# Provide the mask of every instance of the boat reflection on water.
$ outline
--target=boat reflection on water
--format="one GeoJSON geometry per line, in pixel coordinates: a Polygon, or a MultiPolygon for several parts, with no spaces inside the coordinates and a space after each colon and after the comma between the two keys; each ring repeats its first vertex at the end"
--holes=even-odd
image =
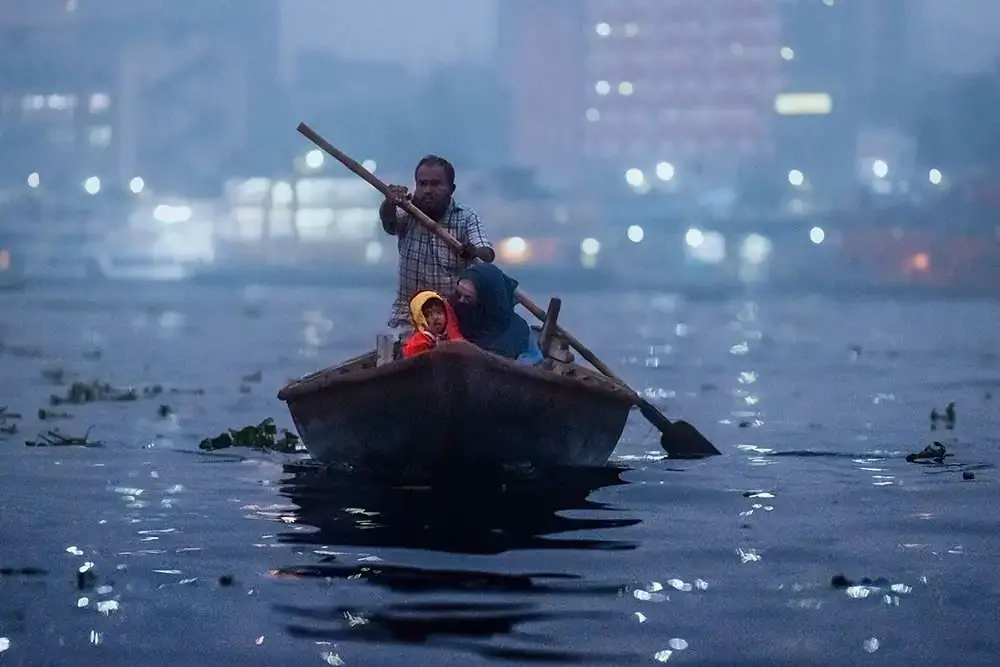
{"type": "Polygon", "coordinates": [[[573,531],[605,529],[635,525],[640,520],[570,517],[561,513],[571,510],[614,512],[614,507],[588,499],[592,493],[602,488],[626,484],[620,477],[625,468],[609,466],[567,469],[539,478],[516,476],[500,479],[458,481],[441,486],[386,486],[333,469],[308,465],[285,465],[285,472],[292,474],[280,491],[299,508],[293,514],[296,524],[314,527],[315,531],[298,530],[277,536],[281,542],[325,546],[402,548],[472,554],[496,554],[519,549],[633,549],[632,543],[596,538],[558,538],[551,535],[573,531]]]}
{"type": "Polygon", "coordinates": [[[603,530],[637,525],[641,520],[621,517],[620,509],[588,498],[595,490],[623,484],[620,467],[574,469],[536,479],[472,480],[443,487],[386,487],[316,466],[285,466],[288,477],[281,491],[298,509],[286,514],[285,521],[296,528],[277,535],[277,541],[294,546],[301,560],[295,565],[271,569],[272,576],[323,585],[317,606],[307,606],[300,594],[291,603],[276,606],[290,635],[314,641],[427,645],[494,658],[571,661],[621,661],[622,654],[600,655],[579,647],[558,647],[549,636],[542,641],[529,625],[541,624],[550,629],[553,622],[591,623],[604,628],[620,615],[595,602],[616,597],[626,582],[595,580],[565,571],[490,572],[482,569],[483,558],[475,558],[477,568],[460,567],[470,556],[487,556],[517,550],[635,550],[636,544],[599,535],[588,537],[557,537],[560,533],[603,530]],[[575,596],[582,606],[578,611],[567,609],[567,596],[575,596]],[[439,560],[439,567],[426,567],[439,560]]]}

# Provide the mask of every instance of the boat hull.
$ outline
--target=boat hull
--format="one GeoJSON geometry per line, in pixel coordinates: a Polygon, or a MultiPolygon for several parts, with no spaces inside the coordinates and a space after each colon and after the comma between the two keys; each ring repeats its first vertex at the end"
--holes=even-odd
{"type": "Polygon", "coordinates": [[[346,365],[319,372],[289,385],[278,396],[285,401],[304,444],[311,455],[320,461],[373,471],[436,475],[478,470],[543,469],[570,466],[605,465],[622,435],[633,402],[628,391],[588,373],[566,375],[523,365],[488,353],[466,343],[448,343],[417,357],[374,367],[374,354],[355,361],[355,370],[345,370],[346,365]]]}

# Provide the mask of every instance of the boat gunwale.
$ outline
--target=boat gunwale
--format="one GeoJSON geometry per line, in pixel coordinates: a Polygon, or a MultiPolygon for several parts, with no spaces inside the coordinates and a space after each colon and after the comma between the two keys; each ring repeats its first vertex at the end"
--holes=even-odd
{"type": "Polygon", "coordinates": [[[580,390],[601,394],[616,401],[635,405],[638,396],[627,386],[577,364],[567,364],[576,374],[571,375],[524,364],[486,351],[470,343],[462,341],[440,343],[432,350],[408,359],[400,359],[384,365],[350,371],[345,368],[368,357],[374,357],[374,352],[356,356],[340,364],[320,370],[288,383],[277,394],[278,399],[287,402],[329,390],[383,379],[409,371],[415,367],[428,366],[444,361],[446,357],[464,357],[466,362],[482,363],[487,370],[496,371],[504,375],[510,375],[539,380],[569,389],[580,390]]]}

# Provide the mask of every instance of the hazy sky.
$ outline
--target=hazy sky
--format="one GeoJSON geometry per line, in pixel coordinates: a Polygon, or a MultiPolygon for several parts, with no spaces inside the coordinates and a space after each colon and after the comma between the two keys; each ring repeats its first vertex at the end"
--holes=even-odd
{"type": "Polygon", "coordinates": [[[417,68],[425,66],[427,58],[434,62],[445,62],[488,54],[496,43],[494,0],[374,0],[366,5],[355,0],[283,0],[283,60],[287,66],[294,51],[325,49],[350,57],[411,62],[417,68]]]}
{"type": "Polygon", "coordinates": [[[917,40],[921,45],[917,58],[933,71],[964,74],[990,69],[997,58],[1000,41],[1000,0],[921,0],[917,40]]]}

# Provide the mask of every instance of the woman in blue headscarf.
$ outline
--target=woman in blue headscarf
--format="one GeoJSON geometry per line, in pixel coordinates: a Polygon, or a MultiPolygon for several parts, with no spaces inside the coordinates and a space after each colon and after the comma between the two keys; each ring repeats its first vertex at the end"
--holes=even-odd
{"type": "Polygon", "coordinates": [[[516,302],[515,291],[519,283],[491,263],[482,263],[471,267],[461,274],[451,301],[462,335],[468,341],[487,351],[531,365],[540,364],[544,359],[535,335],[524,319],[514,312],[516,302]]]}

